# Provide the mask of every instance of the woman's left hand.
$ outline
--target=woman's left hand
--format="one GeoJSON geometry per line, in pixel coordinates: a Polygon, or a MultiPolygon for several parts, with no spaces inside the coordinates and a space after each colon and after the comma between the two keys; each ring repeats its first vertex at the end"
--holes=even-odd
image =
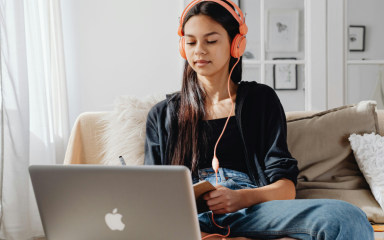
{"type": "Polygon", "coordinates": [[[207,200],[207,206],[208,204],[210,210],[215,214],[221,214],[232,213],[244,208],[246,207],[242,204],[244,203],[244,199],[242,197],[240,190],[234,190],[224,187],[223,186],[218,184],[216,187],[216,190],[206,193],[203,197],[204,200],[207,200]]]}

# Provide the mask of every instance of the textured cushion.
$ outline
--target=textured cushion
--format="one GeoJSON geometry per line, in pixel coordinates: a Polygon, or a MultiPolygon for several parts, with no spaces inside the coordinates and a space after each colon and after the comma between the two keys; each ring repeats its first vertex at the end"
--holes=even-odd
{"type": "Polygon", "coordinates": [[[110,165],[121,165],[118,157],[122,155],[127,165],[144,165],[144,147],[146,128],[146,121],[148,113],[153,106],[159,102],[165,99],[165,94],[153,94],[155,95],[150,95],[141,100],[134,96],[130,95],[124,95],[117,97],[114,103],[114,110],[103,116],[98,123],[102,126],[103,132],[98,143],[100,147],[101,164],[110,165]]]}
{"type": "Polygon", "coordinates": [[[370,188],[359,168],[353,154],[348,138],[351,134],[378,133],[379,131],[375,101],[363,101],[359,103],[348,105],[316,113],[309,116],[287,120],[287,141],[289,150],[293,157],[298,160],[298,165],[300,172],[298,177],[297,192],[296,199],[314,199],[318,198],[337,199],[346,201],[359,207],[367,214],[368,220],[377,223],[384,223],[384,212],[375,200],[370,190],[370,188]]]}
{"type": "Polygon", "coordinates": [[[359,167],[370,187],[374,197],[380,205],[384,211],[384,137],[374,133],[370,134],[364,134],[363,136],[354,134],[352,134],[349,138],[354,155],[359,167]]]}

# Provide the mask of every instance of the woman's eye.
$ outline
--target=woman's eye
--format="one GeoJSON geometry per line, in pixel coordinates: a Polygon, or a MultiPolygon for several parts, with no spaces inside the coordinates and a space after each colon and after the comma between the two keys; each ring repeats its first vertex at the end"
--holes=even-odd
{"type": "MultiPolygon", "coordinates": [[[[208,43],[214,43],[218,41],[214,41],[210,42],[208,40],[208,43]]],[[[194,43],[186,43],[190,45],[196,44],[194,43]]]]}

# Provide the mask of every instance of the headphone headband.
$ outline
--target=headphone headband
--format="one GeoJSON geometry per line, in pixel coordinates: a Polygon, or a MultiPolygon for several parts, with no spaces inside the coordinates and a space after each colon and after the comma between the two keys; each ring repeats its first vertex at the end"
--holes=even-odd
{"type": "Polygon", "coordinates": [[[240,27],[240,32],[243,36],[244,35],[246,34],[248,29],[247,28],[245,24],[245,20],[242,12],[240,8],[234,3],[230,0],[225,0],[227,1],[239,12],[240,16],[239,18],[238,14],[229,6],[224,2],[220,0],[193,0],[192,2],[188,4],[186,8],[184,10],[181,16],[180,21],[178,32],[178,34],[181,38],[184,34],[182,30],[182,25],[185,16],[191,8],[195,5],[200,2],[207,1],[215,2],[221,5],[227,9],[239,23],[240,27]]]}

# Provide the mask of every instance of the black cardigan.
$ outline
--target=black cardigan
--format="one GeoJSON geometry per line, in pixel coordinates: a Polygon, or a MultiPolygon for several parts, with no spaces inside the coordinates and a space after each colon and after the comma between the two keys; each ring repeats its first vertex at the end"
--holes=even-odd
{"type": "MultiPolygon", "coordinates": [[[[250,178],[255,185],[259,187],[265,186],[284,178],[291,180],[296,187],[299,171],[297,164],[297,160],[292,157],[288,149],[287,142],[287,126],[285,112],[277,95],[273,89],[267,85],[254,82],[241,81],[237,90],[235,114],[237,123],[239,127],[243,142],[245,156],[250,178]]],[[[175,109],[174,104],[180,92],[171,94],[167,94],[165,100],[161,101],[152,107],[147,115],[145,145],[145,165],[169,165],[165,156],[168,156],[168,145],[169,123],[171,114],[175,109]]],[[[176,123],[172,122],[173,127],[176,123]]]]}
{"type": "MultiPolygon", "coordinates": [[[[242,139],[238,125],[235,118],[237,116],[231,116],[217,146],[216,155],[219,161],[219,166],[237,171],[242,172],[248,175],[248,169],[244,154],[244,148],[242,139]]],[[[199,142],[199,147],[201,151],[198,165],[199,169],[210,168],[212,167],[212,158],[213,160],[215,146],[222,132],[228,118],[228,116],[220,119],[201,120],[202,130],[207,132],[208,142],[204,143],[200,137],[199,142]],[[207,150],[206,154],[204,154],[203,150],[207,150]]]]}

